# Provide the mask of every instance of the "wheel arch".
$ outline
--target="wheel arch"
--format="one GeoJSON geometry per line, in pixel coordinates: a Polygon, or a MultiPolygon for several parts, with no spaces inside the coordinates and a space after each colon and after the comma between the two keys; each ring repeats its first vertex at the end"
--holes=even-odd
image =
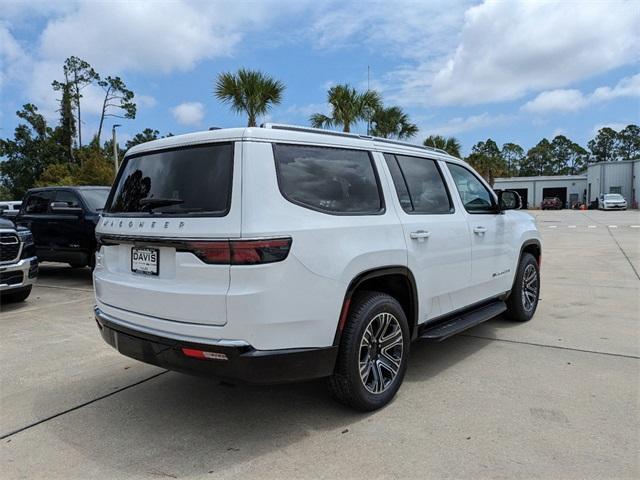
{"type": "Polygon", "coordinates": [[[522,257],[524,253],[531,253],[536,259],[536,260],[540,266],[541,260],[542,249],[541,242],[537,239],[529,239],[524,241],[521,247],[519,256],[518,263],[522,257]]]}
{"type": "Polygon", "coordinates": [[[339,319],[334,338],[333,346],[339,345],[342,332],[348,318],[352,298],[360,291],[379,291],[390,295],[397,299],[401,305],[409,323],[411,338],[413,339],[417,333],[418,311],[418,294],[414,276],[410,269],[405,266],[387,266],[368,270],[360,273],[352,279],[345,293],[339,319]]]}

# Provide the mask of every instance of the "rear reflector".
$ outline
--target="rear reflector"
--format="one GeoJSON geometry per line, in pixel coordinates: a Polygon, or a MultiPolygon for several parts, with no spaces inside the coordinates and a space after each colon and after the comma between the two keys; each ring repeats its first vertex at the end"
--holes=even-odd
{"type": "Polygon", "coordinates": [[[292,242],[292,238],[278,238],[274,239],[247,240],[213,241],[193,241],[185,242],[184,248],[179,250],[190,251],[204,262],[210,264],[252,265],[278,262],[284,260],[288,255],[292,242]]]}
{"type": "Polygon", "coordinates": [[[228,360],[228,357],[223,353],[205,351],[194,349],[186,348],[182,348],[182,353],[186,356],[194,358],[212,360],[228,360]]]}

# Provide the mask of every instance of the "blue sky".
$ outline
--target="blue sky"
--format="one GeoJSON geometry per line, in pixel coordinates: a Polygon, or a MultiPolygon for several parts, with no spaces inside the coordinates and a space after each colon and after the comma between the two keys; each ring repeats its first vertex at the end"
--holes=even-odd
{"type": "MultiPolygon", "coordinates": [[[[475,142],[491,137],[499,143],[516,142],[528,149],[542,138],[561,133],[584,145],[602,125],[618,129],[629,123],[640,123],[640,3],[629,1],[526,1],[478,2],[457,0],[443,1],[309,1],[305,0],[221,1],[26,1],[0,0],[0,136],[9,136],[18,122],[14,112],[27,102],[35,103],[51,121],[56,121],[56,94],[49,88],[52,80],[61,79],[63,59],[74,54],[90,62],[102,76],[119,75],[136,94],[138,113],[136,120],[121,120],[120,143],[146,127],[177,134],[214,127],[242,126],[246,120],[216,100],[212,93],[217,74],[242,67],[262,70],[287,84],[283,102],[263,120],[307,125],[310,113],[327,112],[326,89],[335,83],[347,83],[364,90],[367,85],[367,66],[371,72],[371,87],[380,91],[387,105],[401,105],[420,129],[416,142],[434,133],[458,137],[466,154],[475,142]]],[[[97,129],[100,89],[92,86],[83,92],[83,140],[97,129]]]]}

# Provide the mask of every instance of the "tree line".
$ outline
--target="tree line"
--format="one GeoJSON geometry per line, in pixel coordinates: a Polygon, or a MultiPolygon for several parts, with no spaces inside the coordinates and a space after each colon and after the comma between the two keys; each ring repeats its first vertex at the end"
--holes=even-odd
{"type": "MultiPolygon", "coordinates": [[[[0,199],[20,199],[29,188],[48,185],[110,185],[114,178],[113,140],[100,143],[106,118],[135,119],[137,111],[134,93],[119,76],[101,76],[87,61],[71,56],[63,63],[61,79],[52,81],[52,90],[59,93],[58,120],[56,126],[50,126],[34,104],[29,103],[16,113],[21,120],[12,138],[0,139],[0,194],[0,199]],[[87,145],[82,142],[82,91],[91,85],[98,86],[104,91],[98,129],[87,145]]],[[[636,125],[630,125],[619,131],[607,127],[600,129],[584,148],[563,135],[557,135],[550,141],[545,138],[527,151],[515,143],[505,143],[501,148],[491,139],[476,143],[464,159],[492,184],[495,177],[575,174],[584,170],[589,162],[627,160],[640,158],[640,128],[636,125]]],[[[400,106],[385,105],[380,94],[372,90],[361,92],[346,83],[329,87],[327,94],[328,114],[319,112],[310,116],[309,123],[315,128],[339,128],[348,133],[357,125],[366,124],[367,135],[408,141],[418,135],[418,128],[400,106]]],[[[282,103],[285,87],[283,83],[259,71],[241,69],[236,72],[221,73],[215,82],[214,95],[234,112],[247,116],[247,126],[255,127],[259,118],[265,116],[273,106],[282,103]]],[[[456,138],[431,135],[423,141],[423,145],[440,149],[462,159],[461,144],[456,138]]],[[[160,131],[146,128],[125,143],[124,149],[117,148],[120,159],[129,148],[135,145],[160,138],[160,131]]]]}

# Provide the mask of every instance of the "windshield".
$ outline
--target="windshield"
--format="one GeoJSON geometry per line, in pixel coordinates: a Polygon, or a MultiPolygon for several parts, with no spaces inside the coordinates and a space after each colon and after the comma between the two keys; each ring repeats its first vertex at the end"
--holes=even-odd
{"type": "Polygon", "coordinates": [[[108,211],[112,213],[161,214],[185,215],[190,214],[205,214],[215,216],[224,216],[228,211],[230,204],[233,162],[233,144],[229,143],[199,146],[147,153],[126,159],[108,211]]]}
{"type": "Polygon", "coordinates": [[[605,200],[621,200],[624,198],[619,194],[608,194],[604,195],[605,200]]]}
{"type": "Polygon", "coordinates": [[[106,188],[102,189],[93,189],[81,190],[80,193],[90,210],[97,211],[103,210],[107,200],[110,190],[111,189],[106,188]]]}

